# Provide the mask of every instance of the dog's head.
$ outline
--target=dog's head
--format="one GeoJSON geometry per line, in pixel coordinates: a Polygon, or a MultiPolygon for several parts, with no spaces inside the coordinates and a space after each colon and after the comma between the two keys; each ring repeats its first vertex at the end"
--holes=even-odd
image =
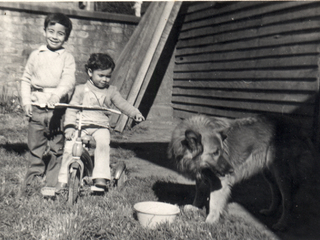
{"type": "Polygon", "coordinates": [[[210,170],[210,171],[218,176],[223,176],[234,171],[227,159],[223,146],[224,134],[230,125],[229,121],[218,119],[211,120],[203,115],[197,115],[183,121],[181,124],[177,126],[173,133],[171,142],[169,145],[169,157],[175,159],[179,171],[187,177],[193,179],[202,178],[202,172],[210,170]]]}

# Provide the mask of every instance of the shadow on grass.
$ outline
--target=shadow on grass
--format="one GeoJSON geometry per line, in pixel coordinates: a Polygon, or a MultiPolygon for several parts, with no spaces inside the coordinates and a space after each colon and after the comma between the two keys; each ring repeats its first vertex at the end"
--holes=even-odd
{"type": "MultiPolygon", "coordinates": [[[[295,203],[293,212],[290,221],[288,231],[283,233],[278,232],[276,233],[281,239],[290,240],[309,240],[320,239],[320,188],[309,186],[306,188],[301,188],[295,198],[295,203]]],[[[259,174],[234,186],[232,190],[232,195],[230,201],[239,203],[264,225],[271,229],[272,225],[276,223],[280,216],[281,212],[273,216],[263,216],[258,212],[262,209],[268,208],[271,201],[271,193],[268,185],[261,174],[259,174]]],[[[112,142],[111,146],[127,149],[134,151],[137,157],[166,168],[176,171],[174,163],[167,158],[167,143],[148,142],[138,143],[124,143],[112,142]]],[[[154,183],[153,190],[160,201],[181,205],[192,204],[195,193],[195,185],[187,185],[169,182],[158,182],[154,183]]]]}
{"type": "Polygon", "coordinates": [[[154,184],[152,188],[155,194],[160,202],[165,202],[178,205],[181,206],[188,204],[192,204],[195,194],[195,187],[194,185],[190,185],[175,183],[159,181],[154,184]]]}
{"type": "Polygon", "coordinates": [[[15,143],[11,144],[7,143],[5,144],[0,144],[0,147],[5,149],[6,151],[10,152],[14,152],[18,154],[23,154],[27,152],[28,151],[28,147],[26,143],[15,143]]]}
{"type": "MultiPolygon", "coordinates": [[[[261,175],[252,178],[237,185],[233,188],[231,201],[238,202],[262,222],[270,227],[274,220],[266,217],[259,214],[259,210],[263,208],[267,208],[271,200],[269,187],[261,175]]],[[[119,147],[134,151],[137,157],[166,168],[177,171],[173,161],[168,160],[167,153],[168,143],[147,142],[139,143],[132,143],[128,142],[124,143],[112,142],[110,147],[119,147]]],[[[153,187],[154,192],[160,201],[181,205],[192,204],[195,194],[195,186],[168,182],[157,182],[153,187]]]]}
{"type": "Polygon", "coordinates": [[[160,142],[144,142],[140,143],[128,142],[122,143],[124,142],[111,142],[110,146],[113,148],[122,147],[120,148],[127,149],[133,151],[136,155],[136,157],[150,162],[159,166],[160,166],[176,171],[176,167],[173,161],[169,160],[168,161],[167,154],[168,143],[160,142]]]}
{"type": "MultiPolygon", "coordinates": [[[[288,232],[276,232],[280,239],[291,240],[313,240],[320,239],[320,203],[319,198],[320,191],[315,191],[311,189],[301,189],[295,197],[295,206],[290,219],[288,232]]],[[[242,206],[264,225],[271,229],[273,224],[275,224],[280,217],[281,212],[280,211],[274,216],[264,216],[259,213],[260,209],[268,208],[271,201],[271,194],[268,185],[260,174],[234,186],[230,201],[239,203],[242,206]]],[[[153,185],[153,190],[160,201],[179,205],[192,204],[195,193],[195,186],[159,181],[153,185]]]]}

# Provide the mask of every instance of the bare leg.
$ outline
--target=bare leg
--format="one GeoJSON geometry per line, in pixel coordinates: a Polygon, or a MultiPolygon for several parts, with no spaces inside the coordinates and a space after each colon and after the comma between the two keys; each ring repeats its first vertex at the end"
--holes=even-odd
{"type": "Polygon", "coordinates": [[[209,213],[206,219],[207,224],[208,223],[215,223],[219,220],[220,216],[223,212],[224,211],[227,204],[228,199],[230,195],[231,191],[230,187],[233,185],[233,178],[229,176],[220,179],[221,183],[221,188],[217,190],[216,185],[211,185],[210,190],[210,191],[209,213]]]}

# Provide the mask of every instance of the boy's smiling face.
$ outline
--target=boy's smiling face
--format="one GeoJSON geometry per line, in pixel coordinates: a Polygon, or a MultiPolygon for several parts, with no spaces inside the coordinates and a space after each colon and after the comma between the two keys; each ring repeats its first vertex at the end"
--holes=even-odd
{"type": "Polygon", "coordinates": [[[92,71],[91,69],[88,69],[88,74],[90,77],[92,81],[95,86],[101,89],[110,87],[109,86],[110,79],[111,77],[112,69],[110,68],[105,70],[97,69],[92,71]]]}
{"type": "Polygon", "coordinates": [[[55,50],[61,49],[65,41],[66,37],[66,27],[58,23],[53,24],[55,25],[50,25],[49,23],[48,27],[44,30],[44,35],[46,39],[47,45],[49,49],[54,51],[55,50]]]}

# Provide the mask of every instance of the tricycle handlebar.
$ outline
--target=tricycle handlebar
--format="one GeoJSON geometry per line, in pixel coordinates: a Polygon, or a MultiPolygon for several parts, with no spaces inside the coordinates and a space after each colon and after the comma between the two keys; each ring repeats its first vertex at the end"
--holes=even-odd
{"type": "Polygon", "coordinates": [[[59,103],[52,105],[54,106],[49,106],[46,104],[31,103],[33,104],[31,105],[37,106],[41,108],[47,108],[51,109],[60,108],[72,108],[82,110],[95,110],[106,111],[120,115],[121,113],[121,112],[117,110],[104,107],[90,106],[79,105],[73,104],[59,103]]]}

